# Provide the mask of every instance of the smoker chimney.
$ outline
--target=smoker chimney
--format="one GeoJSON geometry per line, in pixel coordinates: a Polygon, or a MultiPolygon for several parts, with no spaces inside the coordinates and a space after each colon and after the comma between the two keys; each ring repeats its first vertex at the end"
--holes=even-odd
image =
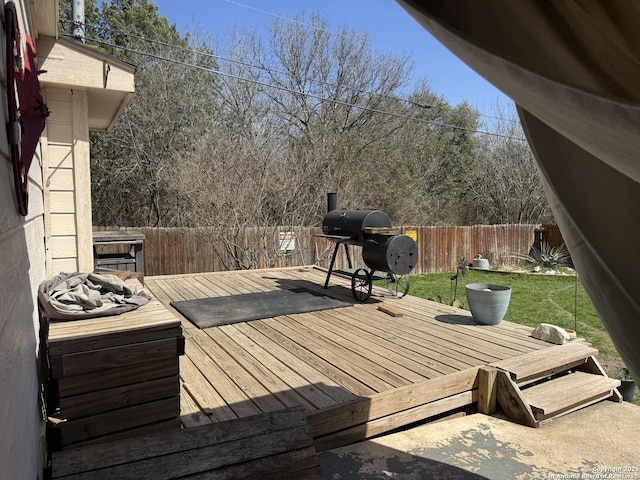
{"type": "Polygon", "coordinates": [[[327,211],[329,212],[333,210],[337,209],[337,193],[327,193],[327,211]]]}

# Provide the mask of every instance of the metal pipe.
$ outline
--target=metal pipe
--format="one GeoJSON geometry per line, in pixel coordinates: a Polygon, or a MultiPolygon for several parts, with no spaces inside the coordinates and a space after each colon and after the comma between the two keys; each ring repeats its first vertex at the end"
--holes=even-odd
{"type": "Polygon", "coordinates": [[[85,44],[85,4],[84,0],[71,0],[72,4],[72,23],[73,21],[72,30],[72,36],[77,40],[85,44]]]}

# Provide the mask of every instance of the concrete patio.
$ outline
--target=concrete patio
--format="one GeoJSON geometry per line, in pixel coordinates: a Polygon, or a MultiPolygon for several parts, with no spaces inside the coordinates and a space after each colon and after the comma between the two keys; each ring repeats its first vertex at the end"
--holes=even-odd
{"type": "Polygon", "coordinates": [[[534,429],[492,416],[476,414],[420,426],[319,454],[325,480],[410,479],[519,479],[581,478],[640,479],[640,407],[627,403],[603,402],[547,422],[542,427],[534,429]]]}

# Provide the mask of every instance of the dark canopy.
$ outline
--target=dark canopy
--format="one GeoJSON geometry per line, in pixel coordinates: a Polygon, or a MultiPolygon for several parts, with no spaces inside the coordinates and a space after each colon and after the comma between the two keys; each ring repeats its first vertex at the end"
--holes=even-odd
{"type": "Polygon", "coordinates": [[[640,274],[635,250],[640,243],[640,3],[620,0],[560,0],[551,2],[536,0],[398,0],[403,7],[452,52],[515,101],[528,140],[542,174],[544,186],[555,216],[586,290],[620,354],[636,380],[640,380],[640,274]]]}

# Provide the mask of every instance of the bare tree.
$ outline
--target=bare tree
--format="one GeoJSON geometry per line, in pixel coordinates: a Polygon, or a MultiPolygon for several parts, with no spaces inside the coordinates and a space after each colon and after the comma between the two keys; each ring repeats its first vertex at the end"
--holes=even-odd
{"type": "Polygon", "coordinates": [[[398,179],[396,162],[386,158],[393,150],[389,143],[395,134],[408,120],[405,115],[409,108],[394,96],[407,79],[408,60],[372,53],[365,36],[342,29],[337,37],[328,32],[326,20],[313,16],[310,25],[274,23],[269,47],[265,48],[256,32],[236,32],[228,43],[230,50],[221,55],[230,61],[221,61],[224,73],[219,80],[219,111],[213,131],[199,141],[194,152],[181,155],[172,163],[171,174],[174,195],[186,209],[182,219],[188,225],[209,227],[212,240],[226,246],[220,255],[235,268],[248,268],[271,263],[269,259],[257,259],[253,252],[265,251],[241,238],[241,230],[251,227],[261,230],[255,241],[260,243],[274,237],[275,226],[317,225],[324,213],[326,191],[340,190],[343,206],[369,206],[378,191],[387,191],[387,184],[398,179]]]}
{"type": "Polygon", "coordinates": [[[390,167],[394,166],[385,153],[390,139],[406,122],[407,105],[397,100],[398,91],[407,84],[411,67],[409,57],[388,55],[373,51],[366,35],[343,27],[331,34],[326,19],[313,15],[309,21],[301,18],[296,23],[277,21],[272,26],[271,49],[260,62],[267,66],[268,83],[276,88],[265,89],[265,94],[272,100],[279,122],[279,132],[295,157],[306,162],[309,195],[317,201],[326,191],[339,190],[343,204],[354,206],[370,205],[377,186],[383,187],[390,177],[390,167]]]}
{"type": "Polygon", "coordinates": [[[474,209],[475,223],[532,223],[552,221],[552,216],[542,186],[537,167],[513,107],[497,104],[490,118],[492,131],[499,135],[484,135],[480,139],[472,173],[468,178],[467,186],[469,200],[474,203],[470,208],[474,209]]]}
{"type": "MultiPolygon", "coordinates": [[[[187,38],[205,54],[182,48],[178,62],[176,52],[157,45],[152,55],[140,59],[136,97],[115,131],[94,137],[92,148],[95,209],[99,224],[155,225],[200,228],[227,269],[240,269],[273,266],[283,253],[276,248],[278,230],[319,224],[325,213],[325,192],[338,191],[341,208],[378,208],[387,211],[396,224],[447,224],[537,222],[549,217],[531,155],[512,120],[497,121],[486,129],[498,130],[499,136],[484,136],[479,133],[479,113],[466,102],[453,106],[431,91],[426,81],[409,84],[412,67],[409,57],[374,52],[366,35],[343,27],[332,34],[325,19],[315,15],[295,22],[274,21],[268,43],[255,31],[235,31],[213,59],[211,42],[191,33],[187,38]]],[[[514,113],[497,110],[496,117],[503,118],[514,113]]]]}

